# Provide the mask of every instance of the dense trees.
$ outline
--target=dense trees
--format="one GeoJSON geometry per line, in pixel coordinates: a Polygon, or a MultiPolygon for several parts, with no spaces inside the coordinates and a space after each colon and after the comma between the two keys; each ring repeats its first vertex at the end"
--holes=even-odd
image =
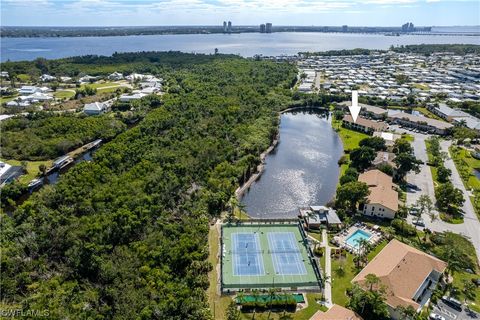
{"type": "Polygon", "coordinates": [[[354,182],[349,182],[342,185],[337,189],[336,197],[336,201],[335,203],[337,207],[342,209],[346,209],[353,213],[357,212],[357,206],[358,204],[366,201],[366,199],[370,192],[366,183],[357,181],[352,181],[354,182]]]}
{"type": "Polygon", "coordinates": [[[381,282],[379,278],[373,274],[368,274],[365,281],[364,288],[360,287],[358,284],[354,284],[350,291],[350,299],[348,303],[348,307],[355,311],[365,319],[388,319],[389,316],[388,309],[386,302],[386,291],[385,287],[381,282]]]}
{"type": "MultiPolygon", "coordinates": [[[[3,304],[20,305],[26,309],[48,309],[52,318],[131,319],[208,319],[212,317],[206,301],[205,290],[208,286],[207,272],[213,267],[206,261],[208,254],[207,245],[208,221],[224,209],[242,177],[249,175],[260,152],[267,148],[276,133],[278,121],[276,110],[282,109],[290,91],[283,88],[296,76],[295,68],[287,64],[249,61],[238,58],[207,59],[203,56],[177,54],[178,68],[162,75],[169,83],[178,87],[177,92],[164,95],[164,105],[150,110],[139,124],[118,135],[95,153],[94,161],[80,163],[65,174],[55,186],[47,186],[35,194],[9,217],[2,217],[2,276],[0,280],[3,304]],[[183,59],[192,62],[188,67],[180,63],[183,59]]],[[[147,100],[141,103],[154,103],[147,100]]]]}
{"type": "Polygon", "coordinates": [[[370,167],[372,162],[375,158],[376,157],[376,153],[374,149],[370,147],[366,146],[363,146],[352,150],[350,153],[351,166],[356,168],[360,171],[362,171],[370,167]]]}
{"type": "Polygon", "coordinates": [[[440,185],[435,189],[435,195],[439,209],[445,212],[453,214],[457,214],[460,208],[463,204],[465,200],[462,191],[457,188],[455,188],[451,182],[447,182],[440,185]]]}
{"type": "Polygon", "coordinates": [[[376,151],[386,150],[386,144],[385,140],[381,137],[369,137],[364,139],[363,139],[359,142],[359,146],[361,147],[364,146],[369,147],[375,150],[376,151]]]}
{"type": "Polygon", "coordinates": [[[95,139],[111,139],[126,128],[124,124],[118,120],[107,116],[93,117],[82,117],[71,115],[56,115],[52,113],[35,113],[28,116],[8,119],[0,123],[1,132],[2,156],[6,158],[20,160],[40,160],[51,159],[61,155],[95,139]]]}

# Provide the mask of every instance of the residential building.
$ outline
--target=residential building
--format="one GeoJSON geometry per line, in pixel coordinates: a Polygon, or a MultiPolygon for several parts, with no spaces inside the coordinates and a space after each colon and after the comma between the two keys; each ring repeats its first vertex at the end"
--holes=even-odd
{"type": "Polygon", "coordinates": [[[373,134],[373,132],[378,131],[383,131],[387,129],[387,125],[386,124],[382,122],[378,122],[366,119],[359,116],[358,115],[357,120],[358,121],[354,122],[352,117],[350,114],[346,115],[345,115],[342,121],[342,125],[347,128],[369,134],[373,134]]]}
{"type": "Polygon", "coordinates": [[[83,110],[85,114],[90,115],[98,115],[103,114],[103,113],[108,111],[108,107],[106,103],[98,102],[95,102],[91,103],[85,104],[83,110]]]}
{"type": "Polygon", "coordinates": [[[113,73],[108,76],[109,81],[110,80],[114,80],[115,81],[122,80],[124,78],[122,73],[116,72],[113,73]]]}
{"type": "Polygon", "coordinates": [[[139,93],[128,94],[124,94],[119,97],[119,101],[124,102],[129,102],[134,100],[138,100],[146,96],[146,94],[145,93],[137,92],[139,93]]]}
{"type": "Polygon", "coordinates": [[[272,23],[266,23],[266,33],[272,33],[272,23]]]}
{"type": "Polygon", "coordinates": [[[0,77],[3,78],[7,78],[9,77],[9,73],[6,71],[1,71],[0,73],[0,77]]]}
{"type": "Polygon", "coordinates": [[[29,95],[33,94],[37,92],[41,92],[41,89],[39,87],[33,86],[22,86],[18,91],[20,95],[29,95]]]}
{"type": "Polygon", "coordinates": [[[321,311],[317,311],[310,319],[311,320],[363,320],[363,318],[355,312],[351,310],[341,306],[334,304],[329,310],[325,312],[321,311]]]}
{"type": "Polygon", "coordinates": [[[393,167],[396,165],[393,161],[394,160],[396,156],[394,153],[385,151],[378,151],[376,156],[374,160],[372,162],[372,166],[374,167],[378,167],[384,165],[389,165],[393,167]]]}
{"type": "Polygon", "coordinates": [[[55,76],[47,75],[49,74],[44,74],[40,76],[40,81],[44,82],[48,82],[55,81],[57,78],[55,76]]]}
{"type": "Polygon", "coordinates": [[[398,112],[388,116],[393,123],[395,123],[423,131],[434,133],[441,135],[446,135],[453,125],[447,122],[425,117],[413,115],[408,113],[402,112],[398,112]]]}
{"type": "Polygon", "coordinates": [[[0,161],[0,187],[2,187],[6,184],[10,183],[16,180],[22,175],[25,173],[24,169],[20,166],[12,166],[4,162],[0,161]]]}
{"type": "Polygon", "coordinates": [[[260,33],[266,33],[266,28],[265,24],[260,24],[260,33]]]}
{"type": "Polygon", "coordinates": [[[401,138],[401,135],[392,133],[390,132],[374,132],[373,135],[375,137],[380,137],[384,139],[387,147],[393,146],[396,140],[401,138]]]}
{"type": "Polygon", "coordinates": [[[72,78],[67,76],[61,76],[60,79],[61,82],[66,83],[72,82],[72,78]]]}
{"type": "Polygon", "coordinates": [[[398,192],[394,190],[395,186],[392,181],[393,178],[377,169],[364,172],[358,176],[358,181],[366,183],[368,186],[370,193],[367,198],[367,203],[364,204],[359,208],[363,215],[389,219],[394,219],[395,215],[398,210],[398,192]]]}
{"type": "Polygon", "coordinates": [[[80,78],[79,77],[79,82],[82,83],[89,83],[94,81],[97,80],[98,77],[86,75],[84,76],[80,78]]]}
{"type": "Polygon", "coordinates": [[[305,227],[308,229],[319,229],[321,225],[325,225],[329,227],[341,227],[342,223],[335,210],[329,207],[323,206],[311,206],[307,208],[300,208],[300,216],[304,219],[305,223],[305,227]]]}
{"type": "Polygon", "coordinates": [[[442,275],[447,266],[447,263],[439,259],[394,239],[387,244],[378,254],[352,281],[366,290],[368,285],[366,279],[369,274],[375,274],[380,280],[380,285],[384,286],[386,290],[386,301],[390,314],[393,319],[401,319],[400,315],[397,311],[399,307],[405,307],[412,306],[418,313],[428,301],[439,282],[441,282],[442,275]]]}
{"type": "MultiPolygon", "coordinates": [[[[357,104],[361,107],[360,115],[361,114],[367,117],[375,119],[386,119],[388,112],[387,110],[379,107],[360,103],[357,104]]],[[[346,101],[339,104],[346,107],[350,107],[352,105],[351,101],[346,101]]]]}

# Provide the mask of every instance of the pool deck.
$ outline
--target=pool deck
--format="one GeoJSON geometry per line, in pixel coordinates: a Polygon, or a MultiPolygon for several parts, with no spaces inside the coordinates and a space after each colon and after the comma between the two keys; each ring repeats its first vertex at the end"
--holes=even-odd
{"type": "Polygon", "coordinates": [[[383,236],[380,230],[371,228],[362,223],[356,223],[345,230],[336,235],[333,239],[334,243],[335,243],[341,248],[343,248],[352,253],[356,254],[360,253],[358,248],[349,244],[347,240],[359,230],[361,230],[371,235],[368,240],[371,245],[376,245],[382,240],[383,236]]]}

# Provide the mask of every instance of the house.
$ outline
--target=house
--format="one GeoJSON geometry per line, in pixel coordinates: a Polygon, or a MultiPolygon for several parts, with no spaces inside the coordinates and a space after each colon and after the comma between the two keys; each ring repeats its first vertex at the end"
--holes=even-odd
{"type": "Polygon", "coordinates": [[[380,137],[384,139],[387,147],[392,146],[393,146],[396,140],[401,138],[401,135],[392,133],[390,132],[374,132],[373,135],[375,137],[380,137]]]}
{"type": "Polygon", "coordinates": [[[0,161],[0,187],[3,187],[5,184],[13,182],[13,181],[18,179],[19,177],[25,173],[23,168],[20,166],[12,166],[4,162],[0,161]]]}
{"type": "Polygon", "coordinates": [[[132,94],[123,94],[119,97],[119,101],[124,102],[129,102],[134,100],[138,100],[146,96],[146,94],[142,93],[134,93],[132,94]]]}
{"type": "Polygon", "coordinates": [[[374,167],[378,167],[384,165],[389,165],[393,167],[397,166],[396,165],[393,161],[394,160],[396,156],[394,153],[390,152],[382,151],[378,151],[376,156],[374,160],[372,162],[372,166],[374,167]]]}
{"type": "Polygon", "coordinates": [[[82,83],[87,83],[92,82],[96,80],[97,80],[98,77],[91,76],[87,75],[84,76],[80,78],[79,77],[79,82],[82,83]]]}
{"type": "Polygon", "coordinates": [[[66,83],[68,83],[72,81],[72,78],[67,76],[61,76],[60,78],[61,82],[66,83]]]}
{"type": "Polygon", "coordinates": [[[53,96],[40,92],[36,92],[32,94],[25,97],[26,100],[32,103],[39,102],[43,102],[53,100],[53,96]]]}
{"type": "Polygon", "coordinates": [[[33,94],[37,92],[41,92],[41,89],[35,86],[22,86],[18,91],[20,95],[29,95],[33,94]]]}
{"type": "Polygon", "coordinates": [[[123,78],[123,74],[118,72],[115,72],[111,74],[108,77],[109,80],[112,80],[116,81],[124,79],[123,78]]]}
{"type": "Polygon", "coordinates": [[[55,81],[57,77],[46,74],[44,74],[40,76],[40,81],[44,82],[48,82],[55,81]]]}
{"type": "Polygon", "coordinates": [[[331,208],[323,206],[311,206],[307,208],[300,208],[300,214],[303,218],[305,222],[306,229],[319,229],[322,224],[331,227],[339,227],[342,223],[335,210],[331,208]]]}
{"type": "Polygon", "coordinates": [[[310,319],[311,320],[363,320],[363,318],[359,315],[353,311],[338,305],[334,304],[328,311],[324,312],[321,311],[317,311],[310,319]]]}
{"type": "Polygon", "coordinates": [[[395,186],[392,181],[392,177],[391,177],[377,169],[364,172],[358,176],[358,181],[366,183],[368,185],[370,193],[367,198],[368,201],[360,209],[363,215],[390,219],[394,219],[395,215],[398,210],[398,193],[394,189],[395,186]]]}
{"type": "Polygon", "coordinates": [[[0,77],[3,78],[7,78],[9,77],[9,73],[6,71],[1,71],[0,73],[0,77]]]}
{"type": "Polygon", "coordinates": [[[436,115],[452,123],[454,119],[460,117],[466,117],[470,116],[469,114],[463,111],[455,109],[449,107],[445,104],[441,103],[437,105],[433,104],[429,104],[427,105],[427,109],[436,115]]]}
{"type": "Polygon", "coordinates": [[[85,104],[83,110],[85,114],[90,115],[98,115],[108,111],[108,107],[107,104],[99,102],[92,102],[94,103],[85,104]]]}
{"type": "Polygon", "coordinates": [[[378,131],[383,131],[387,129],[387,125],[382,122],[378,122],[366,119],[359,116],[356,122],[354,122],[352,116],[348,114],[349,115],[345,115],[342,121],[342,125],[347,128],[369,134],[373,134],[373,132],[378,131]]]}
{"type": "Polygon", "coordinates": [[[6,105],[8,107],[26,107],[30,106],[30,102],[21,100],[22,99],[17,99],[7,102],[6,105]]]}
{"type": "Polygon", "coordinates": [[[352,281],[365,289],[367,288],[367,275],[374,274],[380,279],[381,285],[385,287],[386,291],[386,301],[390,314],[393,319],[402,319],[396,310],[400,306],[405,307],[412,306],[418,313],[429,300],[438,283],[441,281],[442,275],[447,266],[446,262],[434,257],[394,239],[387,244],[378,254],[352,281]]]}
{"type": "MultiPolygon", "coordinates": [[[[361,108],[360,114],[367,116],[374,119],[385,119],[387,116],[388,111],[385,109],[378,107],[370,105],[358,103],[358,104],[361,108]]],[[[351,101],[348,101],[340,103],[341,106],[349,107],[352,105],[351,101]]]]}
{"type": "Polygon", "coordinates": [[[453,125],[447,122],[420,116],[418,116],[403,112],[399,112],[389,115],[389,119],[394,123],[417,129],[428,132],[435,133],[441,135],[446,135],[453,125]]]}

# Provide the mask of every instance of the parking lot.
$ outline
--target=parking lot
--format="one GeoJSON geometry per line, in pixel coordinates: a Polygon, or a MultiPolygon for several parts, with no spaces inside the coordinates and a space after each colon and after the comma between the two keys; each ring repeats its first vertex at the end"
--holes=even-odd
{"type": "Polygon", "coordinates": [[[465,306],[461,312],[460,312],[445,304],[443,301],[439,300],[436,306],[434,306],[433,312],[444,317],[447,320],[478,320],[480,319],[480,315],[472,311],[467,310],[465,306]]]}

